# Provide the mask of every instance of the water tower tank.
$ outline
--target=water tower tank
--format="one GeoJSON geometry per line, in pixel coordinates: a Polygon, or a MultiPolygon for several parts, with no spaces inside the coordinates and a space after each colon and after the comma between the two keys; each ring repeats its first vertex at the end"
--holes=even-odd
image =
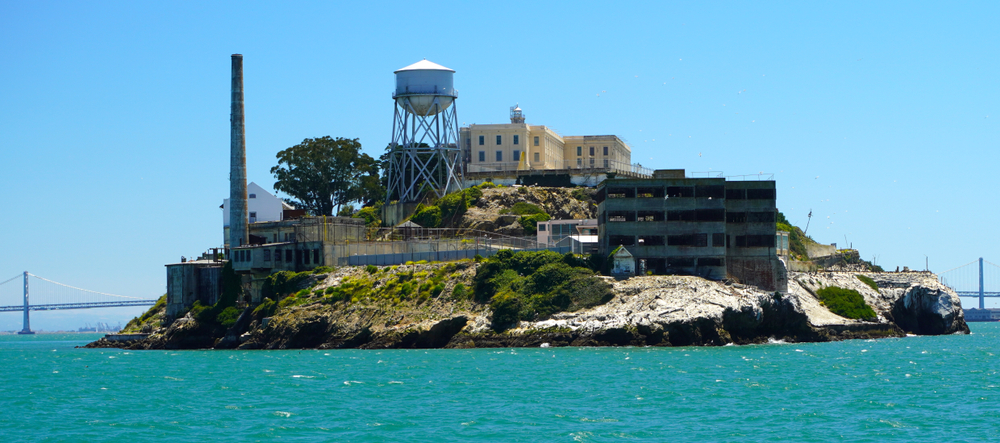
{"type": "Polygon", "coordinates": [[[424,59],[416,63],[395,71],[396,87],[393,97],[401,107],[406,108],[405,102],[407,98],[415,114],[423,116],[433,115],[443,111],[449,107],[457,96],[457,92],[453,87],[453,78],[455,71],[424,59]],[[436,98],[440,106],[433,106],[436,98]]]}

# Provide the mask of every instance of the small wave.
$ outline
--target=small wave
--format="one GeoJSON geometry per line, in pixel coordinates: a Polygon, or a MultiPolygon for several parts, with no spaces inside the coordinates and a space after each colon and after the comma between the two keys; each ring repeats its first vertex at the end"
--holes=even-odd
{"type": "Polygon", "coordinates": [[[315,376],[299,375],[292,375],[292,378],[315,378],[315,376]]]}
{"type": "Polygon", "coordinates": [[[795,352],[804,352],[803,350],[799,349],[795,349],[795,352]]]}
{"type": "Polygon", "coordinates": [[[549,343],[545,342],[547,343],[543,343],[539,346],[542,348],[546,348],[550,347],[550,343],[549,343]]]}
{"type": "Polygon", "coordinates": [[[783,339],[779,339],[777,340],[772,337],[769,337],[767,343],[770,344],[787,344],[787,342],[783,339]]]}
{"type": "Polygon", "coordinates": [[[287,418],[293,415],[292,413],[283,411],[276,411],[271,414],[279,417],[283,417],[287,418]]]}
{"type": "Polygon", "coordinates": [[[362,384],[365,382],[357,381],[344,381],[343,384],[347,386],[349,386],[353,384],[362,384]]]}
{"type": "Polygon", "coordinates": [[[388,384],[404,384],[404,382],[398,381],[389,381],[388,384]]]}
{"type": "Polygon", "coordinates": [[[184,379],[168,376],[164,376],[165,379],[175,381],[184,381],[184,379]]]}

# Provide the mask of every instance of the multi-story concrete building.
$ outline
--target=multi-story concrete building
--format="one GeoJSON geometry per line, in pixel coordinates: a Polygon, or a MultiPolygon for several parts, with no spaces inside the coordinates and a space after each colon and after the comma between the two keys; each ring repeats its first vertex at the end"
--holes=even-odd
{"type": "MultiPolygon", "coordinates": [[[[460,129],[459,141],[462,145],[464,176],[467,182],[482,178],[509,179],[527,175],[548,175],[560,173],[573,177],[575,184],[585,184],[587,175],[614,173],[629,176],[649,175],[642,168],[631,164],[631,148],[616,135],[574,136],[562,136],[546,126],[526,124],[522,109],[514,106],[511,110],[511,124],[474,124],[460,129]]],[[[592,179],[590,184],[598,183],[592,179]]]]}
{"type": "Polygon", "coordinates": [[[638,273],[695,275],[718,280],[729,278],[771,290],[787,290],[786,270],[777,255],[775,181],[728,181],[723,178],[687,178],[682,170],[657,170],[649,179],[615,179],[602,182],[597,191],[599,250],[607,255],[618,246],[624,246],[636,259],[638,273]]]}

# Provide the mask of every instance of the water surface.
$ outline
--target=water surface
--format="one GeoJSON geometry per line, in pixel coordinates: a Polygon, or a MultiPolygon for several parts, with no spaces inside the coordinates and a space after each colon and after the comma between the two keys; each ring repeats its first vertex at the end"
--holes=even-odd
{"type": "Polygon", "coordinates": [[[216,351],[133,351],[73,348],[101,336],[94,334],[0,336],[1,385],[0,422],[4,441],[187,441],[234,439],[238,441],[700,441],[887,441],[1000,441],[1000,364],[997,359],[1000,324],[971,324],[973,335],[848,341],[832,343],[670,348],[555,348],[458,350],[216,351]]]}

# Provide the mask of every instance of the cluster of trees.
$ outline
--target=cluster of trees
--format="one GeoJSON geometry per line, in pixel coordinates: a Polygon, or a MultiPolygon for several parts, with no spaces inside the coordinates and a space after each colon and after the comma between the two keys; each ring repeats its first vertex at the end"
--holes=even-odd
{"type": "Polygon", "coordinates": [[[373,206],[384,197],[385,187],[381,173],[384,168],[384,158],[376,159],[361,152],[361,143],[355,139],[325,137],[306,139],[301,143],[281,151],[276,154],[278,164],[269,170],[276,178],[275,189],[292,197],[288,201],[299,209],[304,209],[315,215],[328,215],[340,214],[354,202],[359,202],[364,206],[373,206]]]}

